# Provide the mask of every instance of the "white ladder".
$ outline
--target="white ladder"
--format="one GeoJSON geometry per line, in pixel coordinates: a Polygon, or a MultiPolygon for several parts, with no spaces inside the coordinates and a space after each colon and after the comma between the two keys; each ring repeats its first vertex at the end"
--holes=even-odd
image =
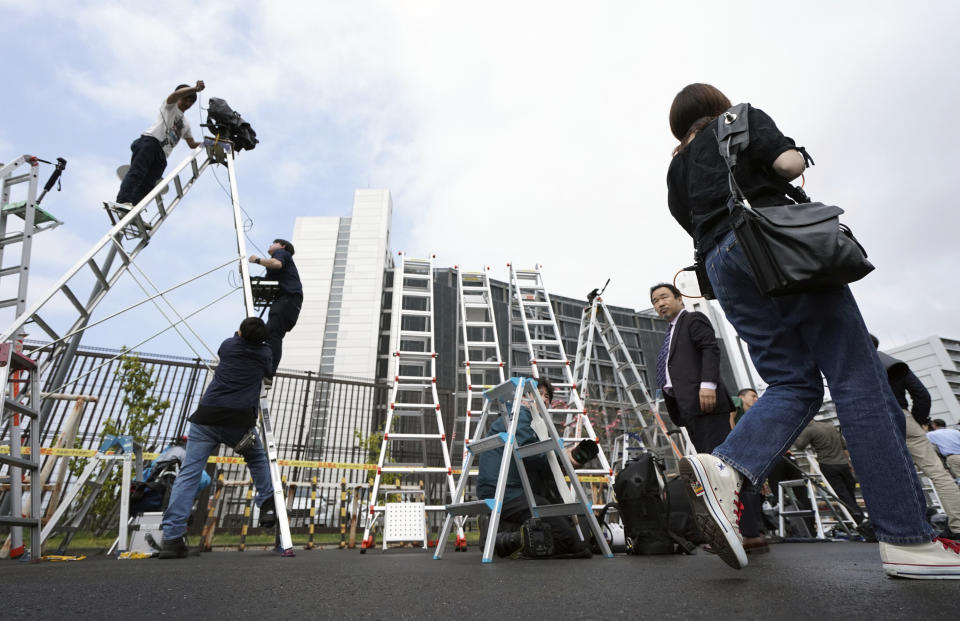
{"type": "MultiPolygon", "coordinates": [[[[368,509],[369,515],[363,536],[361,552],[374,546],[373,528],[386,511],[387,496],[406,492],[381,487],[383,475],[441,475],[446,483],[446,493],[452,497],[455,487],[447,442],[437,390],[433,280],[433,255],[426,259],[411,258],[400,252],[393,276],[391,348],[393,357],[393,382],[374,481],[370,493],[368,509]],[[428,443],[440,448],[443,466],[428,464],[428,443]],[[411,452],[420,457],[418,462],[399,462],[396,457],[408,457],[411,452]],[[436,426],[428,431],[428,413],[433,413],[436,426]]],[[[430,505],[424,502],[423,511],[443,511],[446,505],[430,505]]],[[[466,542],[458,524],[458,546],[466,542]]],[[[385,524],[384,533],[394,530],[385,524]]],[[[408,512],[404,512],[406,522],[411,519],[408,512]]],[[[424,493],[418,489],[415,494],[424,493]]]]}
{"type": "MultiPolygon", "coordinates": [[[[458,517],[488,513],[490,517],[482,559],[484,563],[492,562],[495,544],[511,461],[515,461],[525,495],[533,517],[575,516],[586,521],[603,554],[609,558],[613,556],[601,531],[590,502],[579,480],[577,473],[563,448],[563,442],[556,430],[550,411],[538,393],[536,381],[525,378],[513,378],[484,392],[487,401],[474,437],[468,446],[469,452],[451,504],[446,507],[447,515],[440,533],[434,559],[442,558],[447,538],[458,517]],[[523,461],[526,457],[548,454],[553,470],[558,464],[569,480],[573,498],[562,504],[537,505],[523,461]],[[468,470],[477,455],[503,447],[503,451],[494,498],[467,502],[462,502],[468,476],[468,470]],[[533,420],[541,423],[532,427],[546,429],[547,437],[523,446],[516,446],[516,436],[522,404],[530,407],[533,420]],[[508,417],[507,431],[480,439],[484,424],[489,416],[497,414],[508,417]]],[[[557,486],[562,493],[564,486],[557,486]]]]}
{"type": "MultiPolygon", "coordinates": [[[[591,304],[583,308],[574,367],[574,374],[579,392],[588,405],[593,404],[609,413],[610,409],[629,410],[636,418],[642,430],[640,444],[654,451],[664,459],[667,470],[676,470],[677,461],[681,456],[695,453],[685,428],[674,429],[660,416],[658,402],[652,398],[642,375],[631,356],[622,335],[601,295],[592,295],[591,304]],[[612,366],[614,386],[604,385],[600,373],[601,362],[612,366]],[[612,387],[616,392],[617,399],[609,399],[605,393],[612,387]],[[644,413],[644,407],[652,418],[655,425],[649,425],[644,413]],[[597,338],[607,359],[601,361],[597,338]]],[[[627,458],[627,447],[629,443],[625,437],[620,446],[618,456],[622,462],[627,458]]]]}
{"type": "MultiPolygon", "coordinates": [[[[570,361],[564,349],[559,328],[548,293],[543,283],[540,264],[529,270],[516,269],[510,262],[511,310],[511,370],[511,375],[529,374],[536,378],[553,376],[561,379],[552,383],[556,389],[555,400],[566,400],[566,407],[560,408],[548,407],[550,416],[560,416],[564,417],[562,441],[568,445],[576,444],[585,439],[597,442],[597,437],[577,388],[570,361]],[[513,342],[515,328],[521,328],[524,336],[529,365],[513,365],[514,350],[516,346],[513,342]]],[[[599,451],[595,459],[601,467],[584,467],[577,469],[578,476],[599,475],[606,478],[609,490],[613,489],[613,473],[602,446],[598,445],[599,451]]]]}
{"type": "Polygon", "coordinates": [[[463,423],[463,434],[455,432],[452,447],[452,454],[459,457],[458,465],[462,465],[467,457],[467,446],[472,436],[472,422],[476,421],[484,405],[483,391],[505,382],[504,364],[502,360],[489,279],[489,266],[478,272],[468,272],[455,265],[458,281],[458,330],[460,365],[458,369],[457,413],[464,416],[457,416],[456,423],[463,423]]]}
{"type": "Polygon", "coordinates": [[[821,471],[818,460],[812,451],[796,455],[798,464],[805,474],[802,479],[781,481],[778,490],[778,533],[782,538],[786,533],[785,517],[813,518],[816,528],[815,538],[827,539],[827,530],[834,526],[851,536],[857,535],[857,525],[851,514],[821,471]],[[804,490],[812,508],[808,510],[801,509],[798,504],[794,510],[784,510],[784,504],[789,490],[797,499],[796,492],[799,488],[804,490]],[[824,509],[819,509],[822,501],[824,509]],[[805,468],[802,467],[805,460],[805,468]]]}

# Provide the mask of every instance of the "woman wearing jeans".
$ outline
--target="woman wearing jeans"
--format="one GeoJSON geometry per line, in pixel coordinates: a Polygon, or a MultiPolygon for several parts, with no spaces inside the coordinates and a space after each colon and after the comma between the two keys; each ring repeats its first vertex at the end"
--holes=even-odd
{"type": "MultiPolygon", "coordinates": [[[[731,324],[749,345],[751,358],[769,387],[712,455],[703,454],[683,459],[680,469],[688,485],[699,525],[722,560],[738,570],[748,564],[739,533],[740,489],[745,481],[761,485],[772,467],[819,410],[823,396],[822,373],[827,379],[855,470],[859,477],[870,518],[878,536],[884,569],[891,577],[960,579],[960,543],[936,538],[926,518],[926,503],[910,456],[906,450],[903,414],[894,398],[854,298],[847,286],[771,298],[758,291],[750,267],[730,227],[728,172],[716,138],[716,118],[732,106],[719,90],[707,84],[690,84],[675,97],[670,112],[671,131],[679,141],[668,174],[669,206],[672,214],[695,240],[716,296],[731,324]]],[[[772,119],[760,110],[748,106],[749,143],[739,154],[734,177],[754,208],[786,203],[788,182],[803,173],[807,154],[779,131],[772,119]]]]}

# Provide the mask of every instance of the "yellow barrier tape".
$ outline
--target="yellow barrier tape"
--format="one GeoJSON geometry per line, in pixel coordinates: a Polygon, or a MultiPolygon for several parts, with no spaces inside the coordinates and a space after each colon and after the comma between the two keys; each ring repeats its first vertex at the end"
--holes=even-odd
{"type": "MultiPolygon", "coordinates": [[[[291,460],[279,459],[277,465],[289,467],[328,469],[346,469],[372,471],[376,471],[377,466],[372,464],[345,462],[334,462],[303,460],[291,460]]],[[[41,448],[41,454],[65,457],[92,457],[98,452],[90,449],[54,448],[41,448]]],[[[233,464],[246,464],[245,460],[241,457],[219,456],[212,456],[208,459],[208,463],[233,464]]],[[[607,477],[603,476],[579,476],[580,482],[603,483],[608,481],[607,477]]],[[[144,460],[154,460],[159,454],[157,453],[143,453],[144,460]]],[[[10,446],[4,445],[0,447],[0,454],[10,454],[10,446]]],[[[22,454],[26,455],[30,453],[29,447],[22,447],[22,454]]],[[[458,475],[462,472],[458,469],[453,469],[452,473],[458,475]]],[[[475,475],[477,471],[471,471],[471,475],[475,475]]]]}

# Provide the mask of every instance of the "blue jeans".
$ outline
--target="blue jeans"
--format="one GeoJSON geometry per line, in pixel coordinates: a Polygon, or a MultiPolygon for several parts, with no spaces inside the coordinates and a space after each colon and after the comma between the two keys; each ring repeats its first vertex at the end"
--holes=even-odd
{"type": "Polygon", "coordinates": [[[116,203],[128,203],[136,205],[152,190],[163,176],[167,163],[165,154],[159,141],[151,136],[140,136],[131,145],[132,156],[129,170],[123,179],[116,199],[116,203]]]}
{"type": "Polygon", "coordinates": [[[926,504],[913,462],[906,448],[904,418],[849,287],[770,298],[758,291],[745,256],[732,231],[705,257],[708,276],[728,320],[748,344],[752,361],[769,387],[713,454],[737,469],[758,486],[821,407],[824,392],[821,373],[826,377],[848,448],[878,540],[906,544],[932,541],[934,532],[926,519],[926,504]]]}
{"type": "MultiPolygon", "coordinates": [[[[218,448],[221,443],[234,447],[248,430],[241,427],[214,426],[191,423],[186,450],[186,454],[173,487],[167,509],[164,514],[162,524],[164,540],[178,539],[187,532],[187,523],[199,485],[202,472],[206,465],[208,459],[218,448]]],[[[257,491],[255,502],[259,506],[274,494],[267,456],[258,435],[255,444],[244,456],[257,491]]]]}

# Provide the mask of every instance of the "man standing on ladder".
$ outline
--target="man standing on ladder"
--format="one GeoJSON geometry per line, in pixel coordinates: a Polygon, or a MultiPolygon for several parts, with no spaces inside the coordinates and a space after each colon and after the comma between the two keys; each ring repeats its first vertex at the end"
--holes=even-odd
{"type": "Polygon", "coordinates": [[[165,171],[168,157],[182,137],[191,149],[195,149],[202,144],[193,138],[189,124],[183,113],[197,101],[197,93],[205,89],[203,80],[198,80],[194,87],[182,83],[166,98],[159,111],[157,121],[131,144],[132,155],[129,168],[123,179],[115,202],[129,209],[138,204],[156,185],[165,171]]]}
{"type": "Polygon", "coordinates": [[[294,248],[290,242],[282,239],[275,239],[268,249],[269,258],[262,258],[252,254],[249,258],[249,262],[264,266],[267,270],[265,280],[277,280],[279,288],[278,297],[271,303],[267,326],[269,336],[268,343],[272,351],[274,374],[278,368],[282,353],[282,341],[286,333],[292,330],[296,323],[303,303],[303,291],[297,268],[293,260],[294,248]]]}
{"type": "Polygon", "coordinates": [[[247,317],[241,324],[237,334],[223,342],[218,351],[219,362],[213,378],[200,400],[199,407],[189,419],[191,423],[185,457],[173,487],[168,505],[163,517],[163,541],[159,559],[184,558],[189,554],[185,538],[187,522],[204,468],[208,459],[222,443],[230,446],[245,459],[257,491],[256,502],[260,509],[259,526],[272,527],[276,522],[273,488],[267,455],[255,428],[262,382],[274,372],[270,350],[264,342],[269,335],[261,318],[247,317]]]}

